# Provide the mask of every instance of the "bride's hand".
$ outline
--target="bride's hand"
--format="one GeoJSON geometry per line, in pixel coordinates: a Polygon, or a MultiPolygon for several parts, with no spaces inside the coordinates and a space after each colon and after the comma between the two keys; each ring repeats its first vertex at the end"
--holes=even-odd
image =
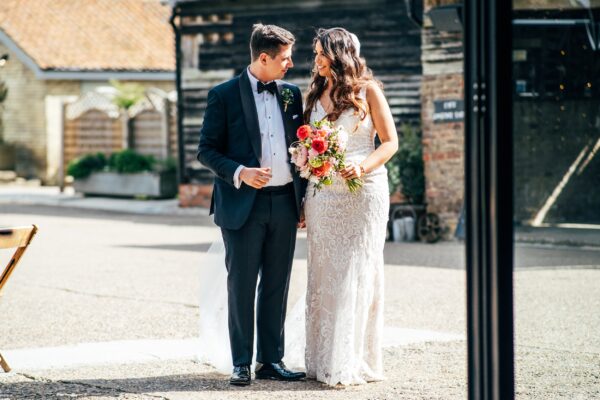
{"type": "Polygon", "coordinates": [[[298,224],[297,222],[297,227],[298,229],[302,229],[306,228],[306,221],[305,216],[304,207],[303,205],[300,211],[300,216],[298,224]]]}
{"type": "Polygon", "coordinates": [[[360,164],[350,164],[350,165],[340,171],[340,175],[345,179],[347,180],[357,178],[361,178],[364,174],[364,170],[360,164]]]}

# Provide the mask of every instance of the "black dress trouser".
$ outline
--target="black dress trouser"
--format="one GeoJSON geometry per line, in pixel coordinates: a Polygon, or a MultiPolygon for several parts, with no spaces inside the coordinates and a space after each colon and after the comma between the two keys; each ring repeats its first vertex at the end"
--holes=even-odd
{"type": "Polygon", "coordinates": [[[256,294],[257,361],[263,363],[280,362],[284,355],[284,327],[290,276],[296,239],[297,223],[293,187],[288,184],[284,190],[274,192],[259,190],[247,222],[238,230],[222,229],[226,253],[228,300],[228,320],[233,366],[248,365],[252,364],[253,352],[255,298],[256,294]],[[259,275],[258,292],[256,288],[259,275]]]}

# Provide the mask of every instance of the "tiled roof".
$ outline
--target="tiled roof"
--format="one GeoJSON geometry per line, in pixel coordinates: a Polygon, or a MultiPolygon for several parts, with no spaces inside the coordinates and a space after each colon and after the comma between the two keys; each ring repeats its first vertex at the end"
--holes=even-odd
{"type": "Polygon", "coordinates": [[[172,71],[175,67],[173,30],[169,24],[170,7],[161,3],[157,0],[0,0],[0,29],[7,36],[43,70],[82,71],[91,70],[136,71],[172,71]]]}

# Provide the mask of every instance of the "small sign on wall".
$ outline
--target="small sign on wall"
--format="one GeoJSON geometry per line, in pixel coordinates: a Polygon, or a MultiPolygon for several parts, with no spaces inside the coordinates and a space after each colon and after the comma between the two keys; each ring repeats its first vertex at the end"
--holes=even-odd
{"type": "Polygon", "coordinates": [[[434,100],[434,105],[433,122],[436,123],[454,122],[463,121],[464,117],[464,100],[460,99],[454,100],[434,100]]]}

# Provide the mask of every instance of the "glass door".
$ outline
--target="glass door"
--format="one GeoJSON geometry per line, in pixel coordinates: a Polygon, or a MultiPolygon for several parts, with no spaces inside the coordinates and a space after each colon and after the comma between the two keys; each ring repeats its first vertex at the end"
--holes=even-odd
{"type": "Polygon", "coordinates": [[[517,399],[600,399],[600,304],[600,135],[600,1],[526,1],[513,2],[512,19],[512,65],[514,208],[515,267],[514,271],[515,317],[515,378],[517,399]]]}

